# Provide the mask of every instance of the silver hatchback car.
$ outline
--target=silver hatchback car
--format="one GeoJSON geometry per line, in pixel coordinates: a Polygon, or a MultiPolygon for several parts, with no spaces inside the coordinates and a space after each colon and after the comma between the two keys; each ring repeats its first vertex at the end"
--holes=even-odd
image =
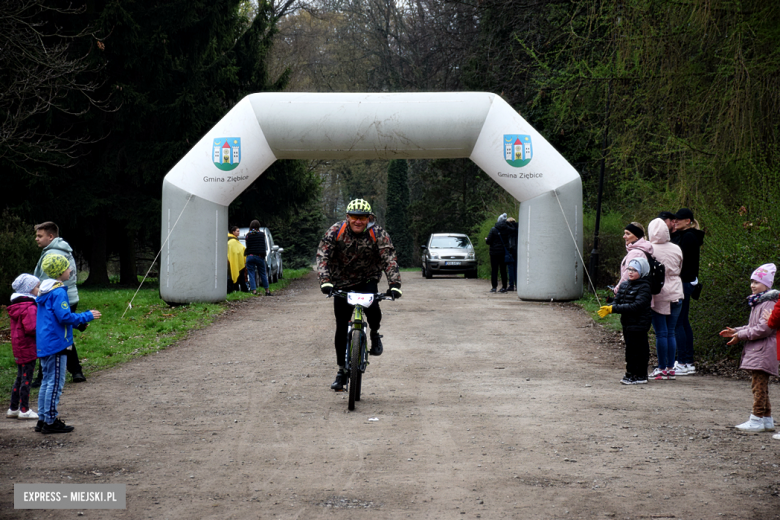
{"type": "Polygon", "coordinates": [[[467,278],[477,278],[477,265],[478,265],[473,246],[467,235],[458,233],[435,233],[430,235],[428,243],[422,246],[422,275],[429,280],[435,274],[465,274],[467,278]]]}

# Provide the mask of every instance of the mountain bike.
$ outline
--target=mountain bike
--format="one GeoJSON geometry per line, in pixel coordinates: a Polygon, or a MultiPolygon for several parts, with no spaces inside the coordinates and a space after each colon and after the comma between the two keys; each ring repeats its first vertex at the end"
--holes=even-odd
{"type": "Polygon", "coordinates": [[[349,397],[348,409],[352,412],[355,408],[355,402],[360,400],[362,377],[369,363],[368,358],[367,338],[368,324],[364,310],[372,305],[375,300],[394,300],[394,298],[383,293],[365,293],[349,292],[341,290],[334,290],[330,296],[345,298],[350,306],[354,307],[352,317],[349,323],[347,338],[347,346],[345,358],[345,370],[349,375],[348,387],[349,397]]]}

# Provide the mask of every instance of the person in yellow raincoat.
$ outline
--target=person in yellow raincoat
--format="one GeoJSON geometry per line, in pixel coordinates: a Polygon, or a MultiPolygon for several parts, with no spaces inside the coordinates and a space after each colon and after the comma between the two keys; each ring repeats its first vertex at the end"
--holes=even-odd
{"type": "Polygon", "coordinates": [[[240,231],[238,226],[232,226],[228,235],[228,293],[241,290],[241,286],[245,284],[245,277],[246,273],[245,266],[245,258],[244,253],[245,247],[238,239],[240,231]]]}

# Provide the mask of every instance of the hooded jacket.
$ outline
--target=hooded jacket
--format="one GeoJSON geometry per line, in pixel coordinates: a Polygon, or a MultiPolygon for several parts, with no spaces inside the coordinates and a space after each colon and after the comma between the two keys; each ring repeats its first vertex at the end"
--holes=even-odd
{"type": "Polygon", "coordinates": [[[228,266],[231,279],[233,283],[236,283],[238,279],[240,271],[245,268],[245,258],[244,254],[245,248],[240,242],[237,237],[230,233],[228,233],[228,266]]]}
{"type": "Polygon", "coordinates": [[[502,214],[498,219],[496,224],[490,231],[486,240],[486,242],[489,246],[489,255],[500,255],[502,259],[508,249],[511,255],[510,243],[512,231],[508,225],[505,214],[502,214]]]}
{"type": "Polygon", "coordinates": [[[735,328],[739,340],[746,341],[743,350],[740,368],[747,370],[759,370],[777,376],[778,372],[777,347],[776,331],[765,321],[760,317],[764,310],[772,310],[780,294],[777,290],[771,290],[762,295],[757,304],[752,307],[748,325],[735,328]]]}
{"type": "Polygon", "coordinates": [[[42,265],[45,257],[50,254],[59,254],[68,258],[71,275],[69,279],[63,283],[67,288],[69,301],[70,305],[75,305],[79,300],[77,288],[77,270],[75,260],[72,253],[72,249],[66,241],[59,237],[55,237],[49,245],[44,248],[33,274],[42,282],[51,279],[43,272],[42,265]]]}
{"type": "Polygon", "coordinates": [[[36,340],[38,357],[40,358],[61,352],[73,344],[72,326],[92,321],[94,317],[91,311],[80,313],[71,313],[67,290],[63,283],[49,279],[41,283],[39,294],[36,300],[37,306],[36,340]]]}
{"type": "Polygon", "coordinates": [[[619,289],[612,305],[612,313],[621,314],[621,324],[624,329],[629,331],[644,332],[648,331],[652,322],[651,301],[652,297],[650,283],[645,275],[637,280],[628,280],[620,285],[619,289]]]}
{"type": "Polygon", "coordinates": [[[696,280],[699,273],[700,253],[700,249],[703,243],[705,232],[694,228],[690,228],[671,234],[671,241],[676,244],[681,248],[683,256],[683,264],[680,276],[683,283],[690,283],[696,280]]]}
{"type": "Polygon", "coordinates": [[[665,278],[664,285],[660,292],[652,297],[652,309],[656,312],[663,315],[669,315],[671,311],[670,303],[682,299],[684,295],[680,276],[683,260],[682,250],[676,245],[670,242],[670,231],[663,220],[656,218],[648,225],[649,240],[653,247],[653,256],[665,266],[665,278]]]}
{"type": "Polygon", "coordinates": [[[12,299],[10,304],[7,308],[10,323],[12,350],[16,364],[24,364],[29,363],[37,359],[36,338],[37,307],[35,298],[31,298],[26,296],[19,296],[12,299]]]}
{"type": "Polygon", "coordinates": [[[651,255],[653,254],[653,245],[643,238],[641,238],[634,242],[626,245],[627,254],[623,259],[620,266],[621,272],[620,278],[615,288],[615,294],[623,282],[628,281],[628,275],[627,270],[629,262],[633,259],[637,259],[642,258],[646,260],[645,252],[651,255]]]}

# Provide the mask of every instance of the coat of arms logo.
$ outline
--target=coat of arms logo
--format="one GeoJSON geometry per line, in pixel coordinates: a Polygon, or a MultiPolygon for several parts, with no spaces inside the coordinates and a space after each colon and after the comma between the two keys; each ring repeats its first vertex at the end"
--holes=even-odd
{"type": "Polygon", "coordinates": [[[530,163],[533,155],[533,149],[530,135],[514,134],[504,134],[504,157],[507,163],[514,167],[523,167],[530,163]]]}
{"type": "Polygon", "coordinates": [[[228,171],[235,169],[239,165],[241,158],[241,138],[237,137],[215,138],[213,144],[213,161],[215,166],[221,170],[228,171]]]}

